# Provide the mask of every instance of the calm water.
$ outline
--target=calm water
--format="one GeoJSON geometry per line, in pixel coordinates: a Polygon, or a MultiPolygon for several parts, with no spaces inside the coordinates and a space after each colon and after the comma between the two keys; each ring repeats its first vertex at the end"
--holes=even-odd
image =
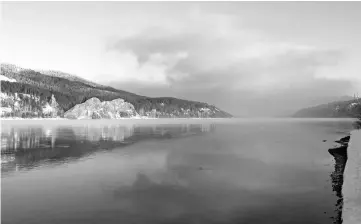
{"type": "Polygon", "coordinates": [[[139,224],[166,223],[268,223],[333,223],[337,215],[334,210],[339,199],[335,190],[332,174],[335,170],[334,160],[327,150],[334,145],[333,141],[343,136],[352,129],[352,120],[279,120],[253,120],[211,121],[173,120],[167,124],[157,124],[158,121],[138,121],[134,123],[130,121],[83,121],[74,123],[49,121],[23,124],[18,122],[2,122],[1,145],[2,157],[1,172],[1,209],[2,223],[32,223],[36,224],[63,223],[87,224],[92,223],[135,223],[139,224]]]}

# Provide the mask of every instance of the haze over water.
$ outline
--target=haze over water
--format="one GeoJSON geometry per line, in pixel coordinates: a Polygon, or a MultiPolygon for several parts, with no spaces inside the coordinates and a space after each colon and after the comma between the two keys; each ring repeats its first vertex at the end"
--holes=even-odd
{"type": "Polygon", "coordinates": [[[1,211],[3,223],[194,223],[332,223],[336,218],[335,205],[339,198],[333,190],[331,175],[335,170],[333,157],[326,151],[334,145],[333,141],[343,136],[352,129],[352,120],[322,119],[229,120],[175,120],[129,121],[45,121],[40,124],[2,121],[1,144],[2,175],[1,191],[1,211]]]}

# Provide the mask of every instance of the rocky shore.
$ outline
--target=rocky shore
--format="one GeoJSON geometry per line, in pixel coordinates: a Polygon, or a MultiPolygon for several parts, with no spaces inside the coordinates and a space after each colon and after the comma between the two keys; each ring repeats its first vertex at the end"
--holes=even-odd
{"type": "Polygon", "coordinates": [[[343,205],[342,214],[343,224],[361,224],[361,130],[355,130],[351,132],[351,136],[350,141],[348,145],[347,152],[347,163],[345,167],[343,179],[342,193],[343,199],[343,205]]]}
{"type": "Polygon", "coordinates": [[[335,192],[338,199],[335,205],[335,211],[336,215],[333,219],[333,223],[338,224],[357,224],[361,223],[361,175],[360,177],[361,169],[361,130],[355,130],[348,135],[336,141],[339,145],[328,150],[335,160],[334,170],[331,174],[332,188],[335,192]]]}
{"type": "Polygon", "coordinates": [[[339,140],[335,141],[335,142],[339,144],[337,147],[331,148],[327,151],[334,157],[335,161],[334,170],[330,175],[332,183],[332,189],[335,193],[338,199],[335,205],[335,214],[336,214],[333,218],[333,223],[337,224],[341,224],[343,221],[342,215],[343,205],[343,200],[342,189],[344,181],[344,173],[348,157],[347,154],[347,150],[350,139],[350,135],[344,137],[339,140]]]}

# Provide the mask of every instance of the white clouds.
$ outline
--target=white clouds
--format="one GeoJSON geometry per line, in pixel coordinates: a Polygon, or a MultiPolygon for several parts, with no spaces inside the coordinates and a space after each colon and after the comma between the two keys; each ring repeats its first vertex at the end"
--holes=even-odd
{"type": "MultiPolygon", "coordinates": [[[[248,90],[252,89],[259,92],[265,92],[281,88],[288,88],[292,82],[309,81],[315,78],[317,69],[337,62],[340,58],[338,51],[325,50],[312,46],[272,40],[267,40],[262,36],[258,36],[250,31],[237,29],[231,26],[225,26],[229,35],[222,36],[217,28],[211,25],[207,26],[203,24],[203,33],[190,33],[190,28],[179,34],[167,33],[164,29],[156,35],[149,34],[144,32],[129,38],[121,38],[114,46],[113,51],[123,52],[127,51],[132,52],[140,62],[139,68],[146,67],[158,68],[158,77],[164,77],[162,84],[169,83],[173,85],[198,86],[201,82],[203,87],[207,86],[212,87],[221,86],[237,90],[241,89],[248,90]],[[186,57],[176,57],[178,60],[171,60],[176,54],[183,51],[186,57]],[[173,63],[164,63],[167,57],[173,63]],[[155,60],[155,55],[160,55],[165,57],[159,57],[155,60]],[[177,74],[187,74],[178,77],[177,74]]],[[[136,76],[141,76],[144,81],[147,74],[150,78],[153,72],[141,73],[141,68],[136,76]]],[[[206,13],[202,18],[208,18],[206,13]]],[[[226,21],[227,16],[221,20],[226,21]]],[[[192,22],[197,26],[196,22],[192,22]]]]}
{"type": "Polygon", "coordinates": [[[97,73],[103,76],[95,76],[94,78],[102,82],[110,81],[137,82],[152,84],[164,85],[168,84],[167,76],[173,75],[178,79],[180,74],[169,74],[168,70],[172,69],[177,63],[178,61],[183,59],[187,57],[187,52],[179,52],[172,54],[154,53],[150,54],[148,59],[144,62],[140,62],[137,56],[133,52],[129,51],[122,51],[122,52],[111,50],[113,51],[106,51],[103,55],[101,62],[99,65],[97,73]]]}
{"type": "MultiPolygon", "coordinates": [[[[198,6],[185,11],[183,16],[178,14],[166,20],[159,20],[159,17],[149,17],[150,23],[157,24],[157,29],[140,29],[137,34],[125,38],[121,36],[111,50],[121,52],[132,52],[134,57],[140,62],[137,70],[133,69],[132,73],[143,81],[164,84],[169,84],[190,87],[202,82],[202,87],[213,87],[226,86],[235,90],[243,89],[248,90],[252,89],[259,92],[265,92],[277,89],[289,88],[299,82],[308,82],[320,77],[316,74],[325,67],[336,66],[342,58],[339,50],[328,49],[305,43],[296,43],[274,39],[259,31],[250,29],[242,24],[247,23],[239,16],[209,13],[198,6]],[[184,52],[188,57],[176,57],[177,59],[167,63],[164,58],[171,58],[179,52],[184,52]],[[162,55],[162,59],[155,55],[162,55]]],[[[119,77],[119,81],[124,80],[119,77]]]]}

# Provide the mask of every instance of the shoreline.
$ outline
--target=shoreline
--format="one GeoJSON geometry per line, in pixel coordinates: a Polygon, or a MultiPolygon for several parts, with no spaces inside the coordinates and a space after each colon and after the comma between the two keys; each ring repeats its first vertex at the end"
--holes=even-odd
{"type": "Polygon", "coordinates": [[[0,122],[3,127],[21,126],[28,125],[51,126],[54,125],[114,125],[131,125],[135,124],[144,125],[159,125],[190,124],[199,124],[222,123],[233,123],[234,120],[231,118],[132,118],[110,119],[70,119],[55,118],[51,119],[0,119],[0,122]]]}
{"type": "Polygon", "coordinates": [[[72,121],[85,120],[136,120],[145,120],[149,119],[154,120],[173,120],[178,119],[187,120],[185,119],[204,120],[224,119],[231,120],[248,120],[252,121],[273,120],[288,120],[297,121],[295,120],[302,121],[331,121],[338,120],[355,121],[358,119],[356,118],[352,118],[348,117],[342,118],[306,118],[284,117],[231,117],[211,117],[207,118],[191,117],[188,118],[184,117],[163,117],[159,118],[145,117],[129,117],[110,119],[71,119],[58,117],[56,118],[26,118],[14,117],[10,118],[6,117],[0,117],[0,121],[5,120],[15,121],[18,120],[68,120],[72,121]]]}
{"type": "Polygon", "coordinates": [[[360,174],[361,168],[361,130],[354,130],[350,133],[341,139],[334,141],[339,144],[339,145],[328,150],[335,160],[335,170],[331,174],[332,190],[336,192],[338,199],[335,205],[335,210],[337,214],[334,218],[334,223],[355,224],[361,223],[361,178],[360,174]]]}
{"type": "Polygon", "coordinates": [[[344,183],[342,188],[343,202],[343,207],[342,211],[344,224],[357,224],[361,223],[361,130],[353,130],[351,133],[351,138],[347,150],[348,159],[345,167],[344,176],[344,183]]]}
{"type": "Polygon", "coordinates": [[[188,118],[177,117],[171,118],[161,118],[141,117],[133,117],[125,118],[105,119],[74,119],[62,118],[58,117],[60,118],[0,118],[0,121],[18,121],[44,120],[58,120],[77,121],[95,121],[99,120],[104,121],[113,120],[111,121],[118,120],[175,120],[179,119],[186,120],[205,120],[224,119],[234,119],[232,118],[198,118],[194,117],[188,118]]]}
{"type": "Polygon", "coordinates": [[[348,135],[333,142],[335,142],[339,144],[339,145],[332,148],[328,149],[328,151],[334,158],[335,162],[334,167],[334,171],[331,173],[330,178],[331,176],[332,191],[334,191],[338,199],[335,205],[335,209],[336,215],[332,218],[334,219],[334,223],[341,224],[343,221],[343,214],[344,198],[342,193],[342,189],[344,184],[344,178],[345,168],[347,163],[348,157],[347,151],[350,139],[350,134],[348,134],[348,135]]]}
{"type": "Polygon", "coordinates": [[[331,118],[315,119],[281,118],[234,118],[236,117],[228,118],[153,118],[146,117],[142,118],[130,118],[108,119],[78,119],[56,118],[35,118],[29,119],[19,118],[0,118],[1,126],[26,125],[70,125],[83,125],[86,123],[90,125],[109,124],[119,125],[120,124],[129,124],[152,125],[158,125],[190,124],[207,124],[211,123],[216,124],[243,124],[256,123],[260,124],[265,123],[271,123],[284,122],[288,123],[299,122],[304,122],[309,123],[329,121],[331,122],[340,121],[345,121],[354,122],[356,119],[345,118],[347,119],[331,118]]]}

